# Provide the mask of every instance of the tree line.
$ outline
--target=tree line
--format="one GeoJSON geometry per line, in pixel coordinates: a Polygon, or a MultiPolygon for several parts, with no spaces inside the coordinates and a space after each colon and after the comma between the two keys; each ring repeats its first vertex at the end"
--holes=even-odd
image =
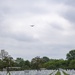
{"type": "Polygon", "coordinates": [[[66,54],[66,59],[65,60],[63,59],[51,59],[45,56],[41,58],[37,56],[37,57],[32,58],[32,60],[31,61],[27,60],[25,60],[22,58],[16,58],[16,60],[12,59],[14,58],[9,58],[5,57],[4,59],[0,59],[0,70],[3,70],[5,67],[5,69],[14,70],[33,70],[37,69],[35,70],[48,69],[60,69],[58,68],[67,69],[75,69],[75,50],[70,50],[72,51],[68,51],[70,52],[66,54]]]}

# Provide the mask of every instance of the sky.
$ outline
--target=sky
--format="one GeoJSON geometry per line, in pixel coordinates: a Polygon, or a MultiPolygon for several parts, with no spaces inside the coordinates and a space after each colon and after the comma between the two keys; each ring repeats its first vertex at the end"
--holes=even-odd
{"type": "Polygon", "coordinates": [[[45,56],[46,56],[53,59],[66,59],[66,55],[70,50],[75,49],[75,0],[0,0],[0,50],[4,49],[5,50],[14,58],[20,57],[26,60],[30,60],[35,57],[38,56],[42,57],[45,56]],[[31,27],[31,25],[34,25],[34,27],[31,27]]]}

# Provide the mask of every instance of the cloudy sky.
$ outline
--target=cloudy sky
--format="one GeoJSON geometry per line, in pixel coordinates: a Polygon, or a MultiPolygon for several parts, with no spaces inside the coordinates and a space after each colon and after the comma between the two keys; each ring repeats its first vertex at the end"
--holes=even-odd
{"type": "Polygon", "coordinates": [[[3,49],[4,49],[9,52],[10,55],[14,58],[21,57],[25,59],[31,60],[34,57],[39,56],[41,57],[46,56],[50,58],[59,59],[63,58],[64,60],[66,57],[66,55],[70,50],[75,49],[75,0],[0,0],[0,50],[3,49]],[[31,25],[34,25],[34,27],[29,26],[31,25]]]}

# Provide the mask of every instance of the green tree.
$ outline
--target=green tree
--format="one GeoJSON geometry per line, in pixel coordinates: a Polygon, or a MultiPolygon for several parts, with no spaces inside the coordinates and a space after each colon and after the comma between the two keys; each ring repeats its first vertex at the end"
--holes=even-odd
{"type": "Polygon", "coordinates": [[[16,64],[17,62],[18,64],[22,61],[25,61],[21,58],[16,58],[15,62],[16,60],[16,64]]]}
{"type": "Polygon", "coordinates": [[[43,62],[41,58],[37,56],[38,57],[33,58],[31,61],[31,65],[32,69],[37,69],[38,71],[41,67],[42,69],[42,62],[43,62]]]}
{"type": "Polygon", "coordinates": [[[12,57],[8,57],[10,58],[6,57],[2,60],[3,64],[3,68],[7,68],[7,70],[11,70],[10,69],[9,67],[13,67],[15,62],[14,62],[12,57]]]}
{"type": "Polygon", "coordinates": [[[26,60],[24,64],[24,69],[30,69],[31,66],[30,61],[26,60]]]}
{"type": "Polygon", "coordinates": [[[67,53],[66,57],[68,60],[72,60],[75,59],[75,50],[71,50],[71,51],[68,52],[70,53],[67,53]]]}
{"type": "Polygon", "coordinates": [[[30,63],[27,59],[25,62],[25,66],[26,65],[30,67],[30,63]]]}
{"type": "Polygon", "coordinates": [[[45,56],[42,58],[42,59],[44,63],[48,62],[49,60],[49,58],[45,56]]]}
{"type": "Polygon", "coordinates": [[[2,59],[1,61],[0,59],[0,70],[2,70],[4,66],[3,63],[2,59]]]}
{"type": "Polygon", "coordinates": [[[56,69],[56,62],[54,61],[51,61],[47,62],[44,64],[45,68],[50,69],[56,69]]]}
{"type": "Polygon", "coordinates": [[[70,69],[75,69],[75,60],[71,60],[69,66],[70,69]]]}
{"type": "Polygon", "coordinates": [[[16,61],[18,67],[23,67],[25,62],[23,59],[24,58],[18,58],[14,61],[16,61]]]}
{"type": "Polygon", "coordinates": [[[10,67],[10,61],[12,61],[8,58],[6,57],[2,60],[3,62],[4,68],[9,67],[10,67]]]}

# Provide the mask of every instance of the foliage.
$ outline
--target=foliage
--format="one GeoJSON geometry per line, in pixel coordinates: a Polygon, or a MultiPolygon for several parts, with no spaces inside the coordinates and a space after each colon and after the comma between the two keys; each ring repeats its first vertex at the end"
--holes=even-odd
{"type": "Polygon", "coordinates": [[[70,50],[68,54],[67,52],[67,59],[70,60],[74,60],[75,58],[75,50],[71,50],[71,52],[70,50]]]}
{"type": "Polygon", "coordinates": [[[48,62],[50,59],[48,57],[44,56],[42,59],[44,63],[48,62]]]}
{"type": "Polygon", "coordinates": [[[67,69],[75,69],[75,50],[71,50],[66,56],[67,56],[67,60],[59,59],[49,59],[49,58],[45,56],[41,58],[37,56],[37,57],[32,58],[32,60],[31,61],[27,60],[25,60],[22,58],[16,58],[16,60],[15,60],[12,58],[8,58],[6,57],[2,60],[0,60],[0,70],[2,70],[4,68],[10,67],[14,67],[14,68],[9,70],[24,70],[33,69],[37,69],[38,70],[43,68],[48,69],[60,69],[58,68],[67,69]],[[15,68],[16,67],[21,67],[19,68],[15,68]]]}
{"type": "Polygon", "coordinates": [[[71,69],[75,69],[75,60],[71,60],[69,64],[69,68],[71,69]]]}
{"type": "Polygon", "coordinates": [[[31,65],[32,69],[37,69],[37,70],[41,68],[42,68],[42,64],[43,62],[41,58],[37,56],[38,57],[33,58],[31,62],[31,65]]]}

